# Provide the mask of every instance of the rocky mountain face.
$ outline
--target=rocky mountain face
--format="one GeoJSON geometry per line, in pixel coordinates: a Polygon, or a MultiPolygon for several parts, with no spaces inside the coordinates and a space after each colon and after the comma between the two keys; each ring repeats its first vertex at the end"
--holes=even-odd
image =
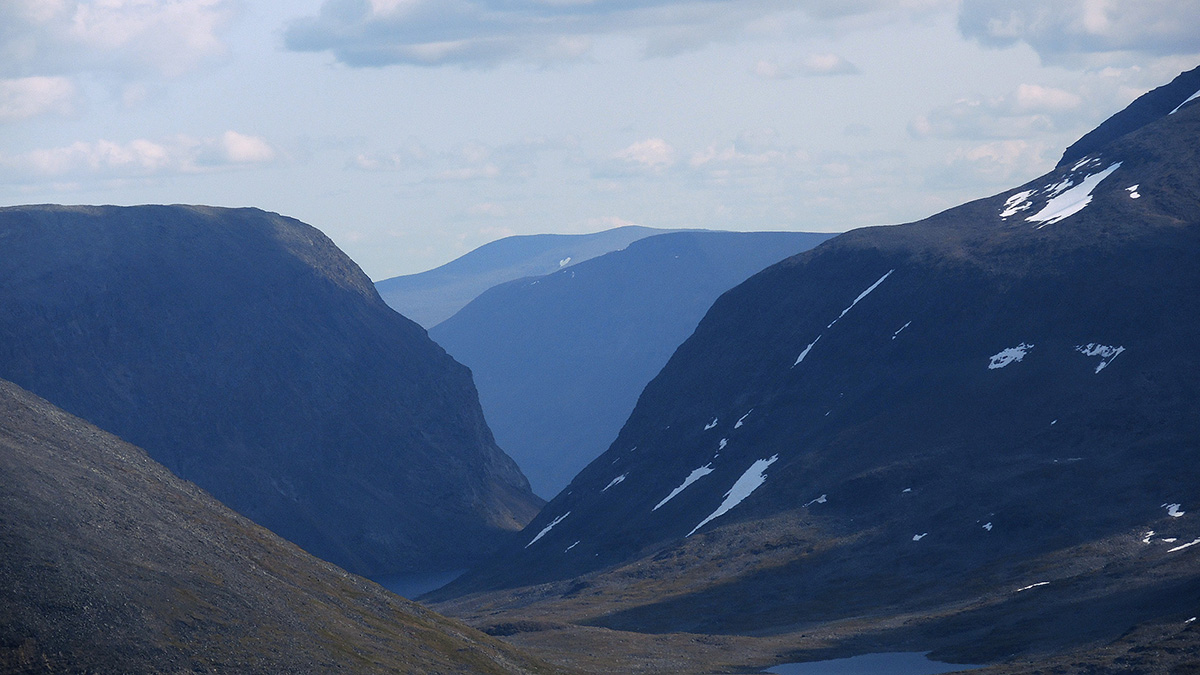
{"type": "Polygon", "coordinates": [[[1064,650],[1115,638],[1145,620],[1183,625],[1200,607],[1200,297],[1200,69],[1130,105],[1136,112],[1152,101],[1157,115],[1125,119],[1113,139],[1095,137],[1079,155],[1024,186],[906,225],[855,230],[772,267],[723,295],[646,390],[614,443],[571,482],[495,562],[436,594],[462,612],[528,614],[569,606],[576,622],[649,632],[791,634],[808,649],[927,650],[968,663],[1064,650]]]}
{"type": "Polygon", "coordinates": [[[480,411],[469,372],[432,343],[420,327],[386,307],[360,269],[317,230],[295,220],[256,210],[175,206],[115,207],[39,207],[0,208],[0,375],[142,448],[178,475],[193,481],[228,505],[316,555],[362,574],[457,568],[485,554],[530,519],[541,505],[517,467],[495,444],[480,411]]]}
{"type": "Polygon", "coordinates": [[[637,226],[626,226],[597,233],[578,235],[549,234],[512,236],[492,242],[446,264],[424,272],[377,281],[376,286],[382,298],[397,311],[427,328],[431,328],[447,319],[489,288],[521,278],[545,275],[603,254],[622,249],[641,238],[669,231],[637,226]]]}
{"type": "Polygon", "coordinates": [[[389,593],[374,584],[309,555],[225,507],[191,483],[180,480],[140,450],[7,382],[0,381],[0,610],[0,671],[7,673],[92,672],[382,673],[387,672],[503,673],[547,672],[551,669],[478,632],[389,593]]]}
{"type": "Polygon", "coordinates": [[[549,275],[510,282],[487,291],[449,319],[430,330],[430,336],[473,372],[485,415],[499,445],[517,461],[537,494],[551,498],[609,445],[633,409],[640,392],[693,330],[717,296],[769,265],[814,246],[834,235],[809,233],[692,231],[656,235],[634,242],[626,248],[573,265],[549,275]]]}

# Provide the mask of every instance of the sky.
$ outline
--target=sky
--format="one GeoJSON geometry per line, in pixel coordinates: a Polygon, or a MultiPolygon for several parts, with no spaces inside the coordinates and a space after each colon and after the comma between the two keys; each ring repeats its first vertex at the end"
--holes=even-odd
{"type": "Polygon", "coordinates": [[[258,207],[300,219],[324,231],[375,280],[431,269],[496,238],[518,234],[592,232],[628,224],[665,228],[826,231],[906,222],[1019,185],[1052,169],[1066,146],[1143,93],[1200,64],[1200,0],[16,0],[0,0],[0,205],[179,203],[258,207]]]}

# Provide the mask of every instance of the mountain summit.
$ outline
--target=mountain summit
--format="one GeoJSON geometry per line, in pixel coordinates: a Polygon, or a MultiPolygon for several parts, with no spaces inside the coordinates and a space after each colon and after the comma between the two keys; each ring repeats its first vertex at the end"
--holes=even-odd
{"type": "Polygon", "coordinates": [[[483,418],[469,372],[428,339],[423,329],[386,307],[363,272],[319,231],[296,220],[257,210],[178,206],[108,207],[29,206],[0,209],[0,376],[141,447],[178,475],[193,481],[228,505],[315,554],[358,573],[375,575],[427,569],[454,569],[480,557],[529,520],[540,504],[517,467],[495,444],[483,418]]]}
{"type": "MultiPolygon", "coordinates": [[[[630,630],[855,635],[877,651],[933,649],[976,662],[1116,637],[1141,620],[1193,616],[1200,583],[1200,354],[1200,104],[1200,68],[1129,106],[1136,112],[1153,100],[1154,119],[1119,124],[1114,138],[1093,137],[1079,156],[1028,184],[907,225],[855,230],[767,269],[722,296],[645,392],[614,443],[547,506],[497,562],[438,593],[439,598],[556,582],[536,589],[546,605],[574,607],[576,621],[630,630]]],[[[495,595],[459,605],[501,607],[495,595]]]]}

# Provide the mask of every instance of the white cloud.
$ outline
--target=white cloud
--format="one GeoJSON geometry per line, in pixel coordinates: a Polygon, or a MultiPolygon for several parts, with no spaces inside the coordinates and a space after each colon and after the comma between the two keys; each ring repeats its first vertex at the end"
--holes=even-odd
{"type": "Polygon", "coordinates": [[[675,164],[675,149],[668,143],[660,138],[650,138],[633,144],[613,155],[614,158],[652,170],[659,171],[669,168],[675,164]]]}
{"type": "Polygon", "coordinates": [[[63,147],[33,150],[15,155],[0,154],[0,165],[9,179],[24,182],[67,176],[89,176],[110,177],[145,176],[163,173],[196,173],[238,166],[263,164],[274,160],[276,152],[264,139],[229,131],[219,137],[200,139],[182,136],[156,141],[137,139],[123,143],[103,139],[92,142],[79,141],[63,147]]]}
{"type": "Polygon", "coordinates": [[[234,13],[235,0],[4,0],[0,5],[0,75],[19,76],[70,74],[87,71],[134,73],[156,73],[173,77],[187,71],[202,61],[224,53],[225,48],[218,35],[234,13]]]}
{"type": "Polygon", "coordinates": [[[963,0],[959,17],[959,27],[963,35],[992,47],[1005,47],[1021,42],[1028,44],[1047,62],[1055,63],[1103,53],[1134,52],[1157,56],[1200,53],[1200,32],[1196,27],[1200,12],[1200,0],[1014,0],[963,0]]]}
{"type": "Polygon", "coordinates": [[[1026,138],[1055,130],[1075,120],[1083,109],[1084,98],[1078,94],[1057,88],[1031,84],[1020,84],[1015,91],[996,97],[965,97],[910,120],[908,129],[911,135],[918,138],[934,137],[943,138],[1003,139],[1026,138]]]}
{"type": "Polygon", "coordinates": [[[71,114],[75,110],[76,88],[68,78],[36,76],[31,77],[0,80],[0,123],[11,122],[51,113],[63,115],[71,114]]]}
{"type": "MultiPolygon", "coordinates": [[[[578,59],[592,47],[591,37],[616,34],[633,36],[644,42],[646,55],[668,56],[699,48],[711,42],[744,37],[770,37],[789,33],[796,21],[832,25],[866,15],[911,16],[952,8],[956,0],[608,0],[546,0],[516,3],[505,0],[325,0],[318,15],[293,22],[284,34],[288,48],[299,51],[332,51],[338,60],[352,66],[376,66],[392,64],[431,65],[490,65],[515,58],[536,61],[578,59]]],[[[818,60],[805,66],[814,72],[839,72],[848,64],[818,60]]]]}
{"type": "Polygon", "coordinates": [[[781,64],[773,60],[764,59],[757,62],[754,68],[755,74],[766,79],[787,79],[799,76],[825,76],[858,74],[859,70],[855,65],[841,56],[834,54],[812,54],[797,61],[785,64],[781,64]]]}
{"type": "Polygon", "coordinates": [[[941,169],[932,171],[929,177],[932,183],[943,189],[964,185],[971,185],[1000,190],[1022,182],[1053,168],[1061,149],[1050,144],[1023,140],[1003,140],[958,148],[949,155],[941,169]]]}

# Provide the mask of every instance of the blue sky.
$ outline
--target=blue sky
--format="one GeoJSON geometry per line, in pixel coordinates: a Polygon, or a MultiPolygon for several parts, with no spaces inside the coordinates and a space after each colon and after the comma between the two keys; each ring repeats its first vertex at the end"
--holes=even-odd
{"type": "Polygon", "coordinates": [[[259,207],[299,218],[323,230],[376,280],[431,268],[501,236],[547,232],[582,233],[620,225],[829,231],[909,221],[1022,183],[1052,168],[1065,146],[1142,93],[1200,64],[1199,0],[298,0],[0,0],[0,203],[191,203],[259,207]]]}

